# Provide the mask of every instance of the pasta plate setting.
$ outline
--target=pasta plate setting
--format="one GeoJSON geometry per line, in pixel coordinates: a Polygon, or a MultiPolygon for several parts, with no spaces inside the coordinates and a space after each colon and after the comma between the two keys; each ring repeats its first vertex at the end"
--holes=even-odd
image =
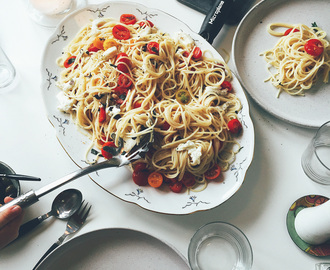
{"type": "MultiPolygon", "coordinates": [[[[104,169],[90,175],[91,179],[100,187],[124,201],[136,204],[145,209],[159,213],[181,215],[211,209],[223,203],[236,193],[243,183],[247,170],[252,162],[254,147],[254,129],[249,113],[249,105],[243,90],[234,74],[232,84],[235,94],[241,102],[241,110],[237,112],[237,116],[244,130],[234,138],[240,147],[234,161],[230,165],[228,170],[221,173],[220,178],[209,182],[205,190],[176,193],[172,192],[166,187],[155,188],[148,186],[138,186],[132,180],[132,170],[128,167],[104,169]]],[[[162,31],[171,35],[179,31],[189,34],[200,48],[211,52],[214,58],[222,60],[218,52],[205,40],[179,20],[159,10],[149,8],[139,4],[128,2],[110,2],[99,5],[88,6],[70,15],[59,24],[54,33],[50,38],[44,52],[42,64],[42,93],[48,117],[55,130],[59,141],[72,160],[80,167],[86,167],[86,153],[91,143],[90,139],[80,130],[68,114],[58,110],[58,103],[57,96],[60,90],[56,84],[60,76],[61,68],[56,64],[56,59],[61,56],[64,47],[73,39],[80,29],[92,20],[102,18],[113,18],[117,19],[123,14],[133,14],[140,20],[151,20],[162,31]]],[[[97,187],[93,192],[97,193],[97,187]]]]}
{"type": "MultiPolygon", "coordinates": [[[[286,93],[282,93],[277,98],[278,89],[269,82],[265,82],[269,75],[264,58],[260,54],[267,50],[273,48],[280,38],[270,35],[267,31],[268,24],[303,24],[309,27],[314,23],[328,34],[325,39],[329,41],[330,32],[329,21],[329,1],[325,0],[317,0],[313,1],[303,0],[294,0],[290,1],[278,0],[264,0],[257,4],[248,12],[239,25],[236,31],[232,48],[235,68],[239,79],[245,89],[254,100],[257,103],[266,110],[278,118],[295,125],[310,128],[317,128],[329,120],[330,106],[330,83],[323,83],[321,79],[305,92],[305,96],[292,96],[286,93]]],[[[280,32],[287,30],[284,28],[280,28],[276,30],[280,32]]]]}

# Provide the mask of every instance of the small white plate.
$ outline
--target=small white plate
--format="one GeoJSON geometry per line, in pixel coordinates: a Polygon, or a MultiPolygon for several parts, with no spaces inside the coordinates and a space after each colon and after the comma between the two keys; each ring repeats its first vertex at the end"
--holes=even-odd
{"type": "Polygon", "coordinates": [[[330,25],[329,21],[330,9],[329,0],[264,0],[252,8],[239,25],[235,34],[232,48],[235,68],[239,79],[243,86],[253,99],[262,107],[277,117],[290,123],[301,126],[311,128],[317,128],[329,120],[330,110],[330,84],[319,83],[314,87],[306,92],[305,96],[292,96],[282,92],[279,98],[277,98],[278,90],[269,82],[264,82],[269,76],[266,67],[266,62],[260,54],[266,50],[272,48],[277,42],[279,38],[272,36],[268,33],[266,28],[269,23],[282,23],[297,24],[301,23],[310,26],[314,22],[330,35],[330,25]]]}
{"type": "MultiPolygon", "coordinates": [[[[57,137],[65,150],[75,163],[80,167],[86,167],[87,165],[84,159],[91,142],[88,137],[84,136],[71,119],[69,114],[62,113],[57,109],[58,103],[56,95],[61,91],[55,84],[61,69],[56,64],[56,59],[60,56],[63,49],[73,38],[81,28],[92,19],[103,17],[119,18],[122,13],[132,13],[139,19],[150,19],[160,30],[172,34],[181,30],[190,35],[202,49],[210,50],[215,58],[222,59],[218,52],[205,40],[190,29],[187,25],[175,18],[159,10],[149,8],[139,4],[127,2],[109,2],[98,5],[89,6],[70,15],[61,22],[49,40],[43,56],[42,67],[42,93],[48,117],[55,129],[57,137]]],[[[143,208],[151,211],[168,214],[188,214],[213,208],[228,200],[241,186],[245,178],[246,172],[250,165],[253,158],[254,146],[254,129],[249,113],[249,106],[244,92],[237,78],[235,76],[232,82],[235,93],[241,101],[242,110],[238,112],[238,117],[243,126],[243,133],[236,139],[241,147],[234,162],[227,171],[222,174],[222,181],[211,181],[207,188],[200,192],[183,192],[179,194],[171,192],[167,186],[156,189],[148,186],[144,187],[137,186],[132,180],[132,172],[127,168],[112,168],[101,170],[90,175],[94,182],[113,195],[125,201],[137,204],[143,208]]]]}
{"type": "Polygon", "coordinates": [[[84,234],[73,239],[67,242],[56,249],[39,265],[38,270],[47,269],[47,270],[68,269],[72,270],[109,269],[114,269],[137,270],[141,269],[174,270],[190,270],[187,261],[180,253],[164,242],[150,235],[137,231],[126,229],[115,228],[113,229],[103,229],[84,234]]]}

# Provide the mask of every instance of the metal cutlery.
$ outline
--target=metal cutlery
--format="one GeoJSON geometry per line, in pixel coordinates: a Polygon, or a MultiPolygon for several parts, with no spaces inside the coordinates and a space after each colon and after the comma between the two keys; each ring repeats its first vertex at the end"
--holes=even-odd
{"type": "Polygon", "coordinates": [[[39,199],[41,197],[69,182],[90,173],[103,169],[111,167],[119,167],[127,165],[133,161],[141,158],[149,150],[149,146],[154,140],[152,129],[150,132],[145,134],[140,140],[140,142],[133,147],[129,152],[125,153],[119,154],[111,159],[98,163],[92,165],[81,169],[59,179],[41,188],[36,191],[32,190],[16,198],[10,202],[0,207],[0,213],[14,205],[19,205],[24,208],[36,203],[39,199]]]}
{"type": "Polygon", "coordinates": [[[0,177],[18,180],[36,181],[40,181],[42,180],[38,177],[31,176],[18,174],[0,174],[0,177]]]}
{"type": "Polygon", "coordinates": [[[83,200],[79,209],[75,214],[70,217],[67,223],[65,232],[64,233],[46,252],[37,263],[32,270],[37,269],[37,268],[44,259],[54,250],[63,243],[67,236],[77,232],[83,225],[84,224],[89,213],[91,208],[91,204],[88,208],[88,203],[83,204],[85,203],[84,202],[83,200]]]}

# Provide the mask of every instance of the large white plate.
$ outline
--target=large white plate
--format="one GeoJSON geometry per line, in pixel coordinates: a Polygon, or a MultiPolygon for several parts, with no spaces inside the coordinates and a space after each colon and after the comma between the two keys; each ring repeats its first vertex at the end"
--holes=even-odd
{"type": "Polygon", "coordinates": [[[147,269],[170,270],[190,270],[187,261],[180,253],[164,242],[147,234],[137,231],[126,229],[113,228],[115,229],[103,229],[84,234],[69,241],[62,245],[54,251],[39,265],[38,270],[47,269],[47,270],[68,269],[72,270],[109,269],[141,270],[147,269]]]}
{"type": "Polygon", "coordinates": [[[305,127],[316,128],[329,120],[330,110],[330,84],[319,84],[308,91],[304,97],[293,96],[283,93],[277,98],[277,89],[269,82],[263,81],[270,76],[266,68],[266,63],[260,53],[272,48],[280,38],[271,36],[266,30],[267,24],[277,22],[295,24],[302,23],[310,27],[314,21],[330,35],[329,10],[329,0],[265,0],[253,7],[240,23],[236,31],[232,48],[235,68],[239,79],[243,86],[255,101],[262,107],[279,118],[293,124],[305,127]]]}
{"type": "MultiPolygon", "coordinates": [[[[238,116],[243,125],[244,132],[238,139],[242,148],[228,171],[223,174],[224,181],[220,183],[215,181],[210,183],[208,187],[202,192],[176,194],[165,188],[140,187],[134,184],[131,178],[132,172],[127,168],[115,168],[102,170],[90,175],[93,181],[112,194],[125,201],[134,203],[146,209],[160,213],[175,214],[187,214],[216,207],[231,197],[240,187],[244,180],[246,172],[253,158],[254,144],[254,131],[252,122],[249,115],[249,106],[244,92],[237,79],[233,79],[233,87],[243,106],[238,116]]],[[[118,18],[124,13],[133,13],[140,19],[150,19],[162,30],[173,33],[181,30],[191,35],[202,48],[210,50],[214,56],[220,57],[217,51],[207,42],[198,35],[190,30],[188,26],[173,17],[158,10],[148,8],[138,4],[126,2],[110,2],[100,5],[87,7],[71,15],[60,24],[50,39],[43,55],[42,70],[42,93],[49,120],[56,129],[57,137],[67,153],[79,167],[87,166],[84,160],[86,151],[90,144],[89,139],[79,132],[68,114],[64,114],[57,110],[58,103],[56,97],[59,90],[54,84],[61,69],[56,65],[55,60],[61,53],[63,48],[89,20],[104,16],[118,18]]]]}

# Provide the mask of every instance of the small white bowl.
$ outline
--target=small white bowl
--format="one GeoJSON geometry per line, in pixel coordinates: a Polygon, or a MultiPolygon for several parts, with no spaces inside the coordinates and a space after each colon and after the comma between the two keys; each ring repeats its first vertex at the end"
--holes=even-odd
{"type": "Polygon", "coordinates": [[[192,270],[211,270],[216,269],[227,270],[248,270],[252,268],[253,256],[251,245],[244,233],[234,226],[230,224],[222,222],[212,222],[214,223],[209,223],[199,228],[192,238],[189,245],[188,254],[189,263],[192,270]]]}

